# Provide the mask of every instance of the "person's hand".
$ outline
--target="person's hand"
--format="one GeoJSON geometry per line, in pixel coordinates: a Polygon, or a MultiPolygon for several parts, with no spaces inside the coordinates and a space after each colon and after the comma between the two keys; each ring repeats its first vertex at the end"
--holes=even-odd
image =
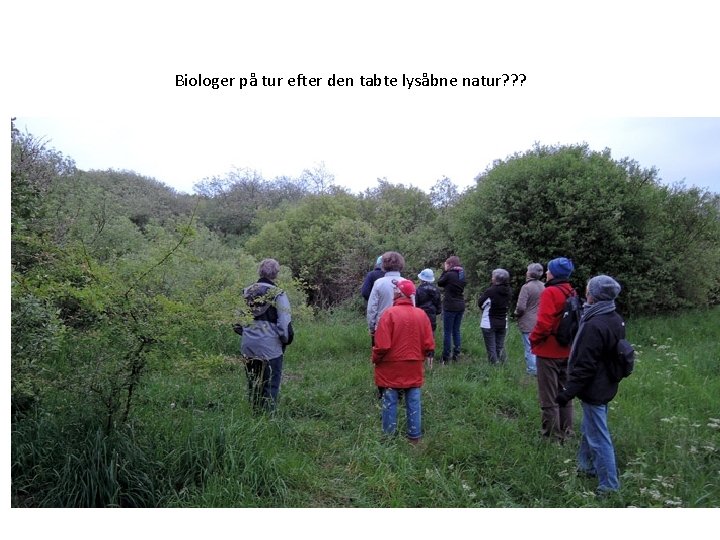
{"type": "Polygon", "coordinates": [[[557,395],[555,399],[556,403],[561,407],[565,407],[567,404],[571,399],[563,392],[562,392],[557,395]]]}

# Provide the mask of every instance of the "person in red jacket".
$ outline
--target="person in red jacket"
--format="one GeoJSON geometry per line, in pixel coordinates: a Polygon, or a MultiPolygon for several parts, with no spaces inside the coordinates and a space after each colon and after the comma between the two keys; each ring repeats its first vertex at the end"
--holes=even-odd
{"type": "Polygon", "coordinates": [[[394,289],[394,299],[393,306],[385,310],[380,317],[375,334],[375,341],[372,352],[376,386],[383,388],[382,399],[382,429],[385,434],[394,435],[397,431],[397,410],[399,390],[403,390],[406,407],[407,425],[407,438],[414,443],[418,443],[422,435],[421,424],[422,413],[421,398],[421,388],[424,382],[424,359],[435,350],[434,337],[429,319],[423,310],[414,306],[412,299],[416,292],[413,282],[400,278],[393,281],[394,289]]]}
{"type": "Polygon", "coordinates": [[[558,343],[555,335],[560,321],[567,296],[577,294],[568,281],[574,267],[572,261],[564,257],[551,260],[548,264],[546,283],[540,297],[536,323],[530,335],[531,350],[536,356],[537,375],[539,399],[541,410],[541,430],[542,436],[562,442],[573,433],[573,415],[572,400],[560,407],[555,399],[566,385],[568,373],[568,358],[570,354],[570,345],[563,346],[558,343]]]}

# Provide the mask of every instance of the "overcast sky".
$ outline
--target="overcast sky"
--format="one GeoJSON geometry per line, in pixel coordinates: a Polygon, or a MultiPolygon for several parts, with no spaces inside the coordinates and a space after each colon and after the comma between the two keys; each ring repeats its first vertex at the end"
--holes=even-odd
{"type": "Polygon", "coordinates": [[[398,134],[361,126],[351,129],[352,137],[338,136],[334,130],[309,130],[302,126],[289,126],[280,133],[258,133],[254,130],[246,131],[222,117],[171,120],[149,116],[128,119],[87,117],[18,118],[15,126],[47,139],[48,143],[76,161],[80,169],[128,169],[156,179],[181,191],[192,192],[192,185],[206,177],[225,174],[235,167],[257,169],[267,180],[279,175],[298,176],[305,167],[311,169],[323,163],[338,184],[359,192],[375,184],[378,177],[396,183],[413,184],[427,191],[441,176],[446,176],[462,188],[472,184],[474,178],[495,160],[530,149],[536,141],[545,144],[588,143],[592,150],[611,149],[613,158],[630,157],[646,168],[655,167],[665,183],[681,181],[720,193],[720,118],[535,118],[519,121],[489,116],[481,125],[463,130],[449,121],[447,130],[435,125],[398,134]]]}
{"type": "MultiPolygon", "coordinates": [[[[76,161],[81,169],[130,169],[187,192],[203,177],[225,174],[234,167],[251,167],[269,178],[282,174],[293,176],[322,162],[338,183],[360,191],[381,177],[427,189],[444,174],[463,187],[494,161],[541,144],[587,143],[595,150],[611,147],[613,158],[632,157],[644,167],[656,167],[666,183],[681,180],[718,192],[720,91],[717,18],[713,2],[535,1],[486,2],[378,0],[351,3],[325,0],[254,2],[217,0],[164,2],[141,0],[106,2],[33,0],[0,4],[1,89],[4,114],[76,161]],[[443,87],[359,86],[361,76],[420,77],[424,73],[447,77],[501,80],[496,86],[443,87]],[[283,76],[281,86],[214,89],[176,86],[177,74],[223,77],[283,76]],[[288,79],[302,73],[322,80],[317,87],[289,87],[288,79]],[[353,87],[328,86],[333,74],[354,79],[353,87]]],[[[269,518],[255,514],[218,514],[163,513],[164,519],[127,519],[126,514],[61,514],[47,520],[7,511],[3,516],[6,529],[31,538],[56,534],[64,526],[77,538],[92,538],[100,527],[110,539],[142,534],[187,539],[247,530],[248,525],[269,518]]],[[[447,517],[425,512],[410,516],[414,534],[429,538],[465,533],[476,528],[506,536],[553,538],[558,532],[536,527],[543,521],[487,511],[447,517]]],[[[302,534],[302,524],[316,537],[331,538],[341,529],[356,537],[403,533],[397,513],[363,514],[321,515],[305,513],[272,515],[274,535],[302,534]]],[[[700,535],[716,522],[677,510],[603,521],[604,535],[678,537],[700,535]]],[[[586,525],[587,515],[575,513],[563,517],[570,531],[586,525]]],[[[9,233],[2,251],[9,258],[9,233]]],[[[8,144],[3,164],[9,172],[8,144]]],[[[3,508],[11,508],[7,489],[3,508]]],[[[7,189],[4,212],[10,215],[7,189]]]]}

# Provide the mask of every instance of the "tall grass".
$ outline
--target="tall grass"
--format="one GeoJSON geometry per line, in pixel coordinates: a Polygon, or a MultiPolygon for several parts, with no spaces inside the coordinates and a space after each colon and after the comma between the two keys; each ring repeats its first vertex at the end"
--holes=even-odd
{"type": "MultiPolygon", "coordinates": [[[[246,397],[246,381],[234,333],[210,328],[195,343],[195,357],[166,359],[145,376],[130,425],[116,431],[111,439],[100,437],[88,426],[70,438],[63,430],[67,419],[39,413],[13,424],[13,506],[304,507],[717,507],[720,501],[720,308],[707,312],[628,321],[628,336],[640,352],[636,372],[623,382],[608,417],[616,448],[622,486],[619,496],[599,501],[594,494],[595,482],[575,475],[576,440],[564,446],[546,443],[539,435],[540,414],[535,380],[525,375],[521,343],[515,326],[508,334],[509,363],[498,368],[487,364],[476,315],[467,316],[463,325],[463,354],[460,364],[428,370],[423,391],[423,442],[416,448],[400,437],[383,438],[380,427],[380,410],[369,357],[369,338],[361,315],[346,313],[298,324],[295,342],[287,349],[279,409],[275,415],[252,416],[246,397]]],[[[578,430],[581,411],[576,407],[578,430]]]]}

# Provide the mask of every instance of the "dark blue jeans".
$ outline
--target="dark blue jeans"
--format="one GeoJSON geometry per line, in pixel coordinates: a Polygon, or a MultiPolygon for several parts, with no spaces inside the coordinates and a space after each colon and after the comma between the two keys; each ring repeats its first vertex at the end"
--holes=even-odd
{"type": "Polygon", "coordinates": [[[487,352],[489,363],[493,364],[504,363],[506,359],[506,353],[504,348],[506,333],[506,328],[482,328],[483,336],[487,352]]]}
{"type": "Polygon", "coordinates": [[[464,311],[443,311],[443,353],[442,357],[443,361],[449,360],[451,357],[455,358],[460,354],[461,342],[461,334],[460,329],[464,311]]]}
{"type": "Polygon", "coordinates": [[[276,410],[282,374],[283,355],[279,357],[267,360],[259,359],[248,359],[246,362],[246,371],[248,383],[249,400],[254,412],[267,411],[272,412],[276,410]]]}

